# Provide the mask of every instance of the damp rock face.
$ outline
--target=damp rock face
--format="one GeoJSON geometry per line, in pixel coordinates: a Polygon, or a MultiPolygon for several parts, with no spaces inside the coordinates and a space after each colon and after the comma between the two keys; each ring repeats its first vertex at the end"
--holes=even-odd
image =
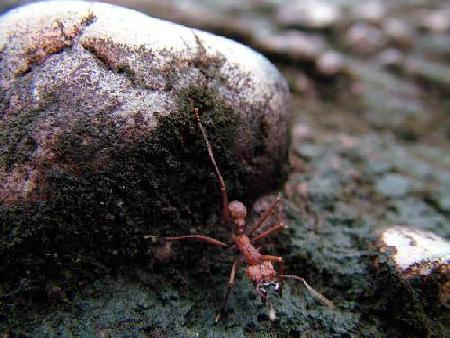
{"type": "Polygon", "coordinates": [[[134,11],[105,4],[71,1],[33,4],[7,13],[0,20],[0,254],[4,258],[0,272],[3,277],[40,274],[48,263],[78,268],[99,258],[103,262],[134,256],[145,250],[144,234],[157,235],[192,231],[192,224],[204,224],[220,212],[220,194],[201,134],[191,110],[198,108],[232,198],[251,200],[264,191],[275,187],[282,174],[287,151],[287,126],[289,99],[286,82],[271,63],[245,46],[213,35],[149,17],[134,11]]]}

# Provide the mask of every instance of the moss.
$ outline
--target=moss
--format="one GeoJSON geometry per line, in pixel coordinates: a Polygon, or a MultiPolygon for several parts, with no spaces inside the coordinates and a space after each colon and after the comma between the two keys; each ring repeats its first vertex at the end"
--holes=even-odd
{"type": "MultiPolygon", "coordinates": [[[[221,215],[221,196],[205,145],[192,112],[193,107],[198,108],[231,197],[248,202],[253,196],[246,190],[248,175],[255,170],[250,163],[243,164],[235,157],[234,146],[235,134],[240,124],[239,115],[228,106],[207,86],[198,85],[181,90],[178,97],[179,110],[159,119],[158,127],[147,138],[135,143],[122,141],[114,125],[99,112],[95,126],[87,120],[80,120],[68,131],[60,135],[55,150],[59,165],[47,174],[49,200],[25,204],[12,207],[0,206],[0,256],[4,258],[4,263],[0,268],[0,311],[6,315],[0,321],[4,328],[17,329],[35,325],[34,319],[26,315],[46,312],[40,306],[48,307],[49,290],[60,289],[64,291],[58,302],[80,293],[79,286],[105,275],[114,275],[117,268],[122,269],[130,264],[137,264],[140,269],[131,269],[134,273],[151,262],[152,244],[144,239],[145,235],[169,235],[196,232],[223,238],[223,233],[217,225],[221,215]]],[[[170,276],[170,282],[188,279],[188,284],[199,279],[218,285],[205,300],[209,305],[211,318],[218,300],[229,269],[229,256],[223,264],[222,252],[193,243],[176,248],[177,260],[166,268],[155,266],[156,272],[144,278],[153,285],[170,276]],[[199,262],[206,256],[215,267],[199,262]]],[[[141,329],[146,331],[180,332],[184,319],[180,317],[175,328],[170,329],[151,308],[142,309],[145,320],[153,323],[141,329]]],[[[206,290],[207,285],[193,285],[196,299],[206,290]]],[[[119,302],[132,295],[127,293],[113,298],[119,302]]],[[[119,330],[121,318],[110,318],[119,330]]],[[[173,294],[175,288],[167,283],[165,291],[173,294]]],[[[158,304],[160,300],[148,295],[150,303],[158,304]]],[[[193,304],[183,301],[189,311],[193,304]]],[[[133,303],[133,312],[141,306],[133,303]]],[[[163,307],[164,314],[173,307],[163,307]]],[[[74,319],[71,325],[77,325],[78,319],[74,319]]],[[[237,327],[229,332],[241,332],[237,327]]],[[[260,133],[265,127],[262,122],[260,133]]],[[[53,335],[49,332],[38,334],[53,335]]],[[[183,284],[186,290],[192,289],[183,284]]]]}
{"type": "Polygon", "coordinates": [[[39,115],[41,111],[31,110],[24,110],[15,115],[9,117],[7,121],[3,120],[0,121],[0,171],[9,170],[15,164],[21,164],[31,159],[32,154],[36,148],[36,144],[31,134],[34,126],[34,122],[39,115]]]}
{"type": "Polygon", "coordinates": [[[379,257],[380,266],[373,284],[377,288],[376,292],[379,296],[373,300],[372,308],[376,308],[390,336],[397,337],[403,336],[420,337],[426,337],[445,336],[445,329],[442,324],[443,322],[438,319],[443,314],[433,313],[433,309],[435,305],[426,306],[424,299],[431,299],[420,294],[419,289],[414,285],[414,281],[403,279],[397,273],[394,262],[385,254],[381,254],[379,257]]]}
{"type": "Polygon", "coordinates": [[[233,141],[240,116],[218,98],[216,94],[206,87],[197,86],[184,89],[179,96],[181,110],[160,119],[158,128],[147,138],[136,143],[125,143],[119,140],[116,129],[107,121],[102,121],[96,126],[88,125],[87,121],[79,121],[71,131],[60,136],[55,152],[61,159],[61,164],[47,174],[49,200],[11,207],[0,206],[0,256],[4,258],[0,273],[3,285],[14,285],[18,282],[27,284],[26,288],[6,287],[18,294],[42,290],[52,280],[68,285],[81,279],[100,273],[133,257],[143,257],[148,248],[144,235],[160,235],[183,234],[193,231],[208,233],[217,229],[192,225],[215,224],[221,211],[221,199],[215,176],[208,157],[205,145],[192,114],[192,108],[198,106],[231,197],[245,200],[246,169],[233,157],[233,141]],[[100,150],[106,159],[99,165],[92,165],[94,159],[98,158],[100,150]],[[82,142],[85,137],[91,138],[88,147],[82,142]]]}

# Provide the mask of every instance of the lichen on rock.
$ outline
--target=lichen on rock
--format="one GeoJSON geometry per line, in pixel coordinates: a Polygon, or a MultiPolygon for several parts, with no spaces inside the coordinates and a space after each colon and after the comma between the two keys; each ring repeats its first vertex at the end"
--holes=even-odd
{"type": "Polygon", "coordinates": [[[201,228],[203,233],[211,231],[220,211],[220,196],[204,143],[191,110],[198,108],[227,183],[230,196],[250,201],[263,191],[273,188],[283,175],[283,166],[287,156],[287,128],[289,97],[285,80],[266,59],[244,46],[209,34],[148,17],[137,12],[104,4],[73,1],[33,4],[10,12],[0,19],[0,86],[0,255],[4,261],[0,268],[1,282],[14,289],[19,281],[26,284],[25,291],[40,289],[50,280],[75,280],[135,257],[145,257],[148,247],[143,235],[165,235],[189,232],[210,221],[211,226],[201,228]]]}

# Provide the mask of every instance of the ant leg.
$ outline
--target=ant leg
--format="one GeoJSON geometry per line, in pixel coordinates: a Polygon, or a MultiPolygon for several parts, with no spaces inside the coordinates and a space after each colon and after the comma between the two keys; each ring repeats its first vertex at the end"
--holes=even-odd
{"type": "Polygon", "coordinates": [[[280,199],[280,195],[277,196],[277,197],[271,205],[264,213],[255,225],[248,231],[247,235],[250,236],[251,236],[253,232],[254,232],[261,227],[263,223],[270,215],[273,211],[276,206],[279,203],[280,199]]]}
{"type": "Polygon", "coordinates": [[[241,259],[237,259],[233,264],[229,278],[227,289],[221,306],[219,311],[216,316],[215,320],[216,324],[219,320],[227,305],[230,293],[234,285],[235,281],[236,271],[238,267],[238,266],[241,262],[241,259]]]}
{"type": "Polygon", "coordinates": [[[228,211],[228,197],[225,182],[216,163],[213,151],[208,139],[206,131],[203,126],[199,115],[198,108],[194,108],[194,112],[196,116],[197,122],[200,129],[203,137],[206,143],[207,149],[212,165],[214,166],[216,177],[218,181],[222,195],[223,205],[223,221],[224,225],[228,227],[229,212],[228,211]]]}
{"type": "Polygon", "coordinates": [[[283,262],[283,258],[279,256],[267,255],[263,255],[262,258],[265,261],[269,261],[277,263],[281,263],[283,262]]]}
{"type": "Polygon", "coordinates": [[[279,264],[279,270],[278,274],[279,282],[279,296],[282,297],[283,291],[283,287],[284,277],[283,279],[284,273],[284,267],[283,262],[282,260],[279,264]]]}
{"type": "Polygon", "coordinates": [[[302,282],[310,293],[326,305],[331,309],[334,309],[335,306],[333,302],[329,300],[317,291],[310,286],[305,280],[304,278],[294,275],[287,275],[281,274],[280,277],[284,278],[288,278],[295,279],[302,282]]]}
{"type": "Polygon", "coordinates": [[[229,246],[227,244],[213,238],[207,236],[197,235],[189,235],[187,236],[165,237],[164,238],[169,241],[182,240],[188,239],[200,241],[204,242],[208,244],[224,247],[225,247],[229,246]]]}
{"type": "Polygon", "coordinates": [[[251,239],[251,241],[252,243],[257,241],[270,235],[283,229],[285,229],[288,227],[283,223],[282,222],[280,223],[275,225],[263,232],[257,236],[251,239]]]}

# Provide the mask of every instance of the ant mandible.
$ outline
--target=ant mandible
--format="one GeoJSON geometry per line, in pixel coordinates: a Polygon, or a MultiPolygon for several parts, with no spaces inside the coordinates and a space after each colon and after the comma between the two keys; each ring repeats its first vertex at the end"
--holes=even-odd
{"type": "MultiPolygon", "coordinates": [[[[247,212],[246,208],[242,202],[236,200],[229,202],[225,183],[216,162],[212,148],[208,139],[206,131],[201,122],[198,109],[194,107],[194,111],[198,126],[201,132],[206,145],[210,160],[214,168],[216,177],[219,184],[222,196],[223,208],[223,223],[232,231],[231,236],[235,248],[239,251],[241,256],[235,260],[232,266],[225,295],[219,311],[214,322],[218,322],[227,305],[230,293],[235,283],[236,272],[241,263],[246,263],[246,274],[254,286],[257,293],[261,298],[262,301],[269,304],[269,316],[271,320],[275,320],[276,316],[269,298],[269,291],[277,291],[281,298],[282,290],[283,280],[288,278],[297,280],[303,283],[309,292],[330,308],[334,307],[333,303],[311,287],[302,277],[284,274],[283,263],[283,258],[278,256],[264,255],[260,253],[260,248],[253,245],[260,240],[288,227],[281,221],[255,236],[256,231],[260,229],[265,221],[272,213],[280,200],[280,195],[275,199],[270,206],[263,214],[253,227],[246,229],[246,219],[247,212]],[[273,263],[279,264],[279,273],[274,269],[273,263]]],[[[208,244],[223,247],[228,247],[228,244],[213,238],[201,235],[188,235],[186,236],[164,237],[166,241],[193,240],[204,242],[208,244]]]]}

